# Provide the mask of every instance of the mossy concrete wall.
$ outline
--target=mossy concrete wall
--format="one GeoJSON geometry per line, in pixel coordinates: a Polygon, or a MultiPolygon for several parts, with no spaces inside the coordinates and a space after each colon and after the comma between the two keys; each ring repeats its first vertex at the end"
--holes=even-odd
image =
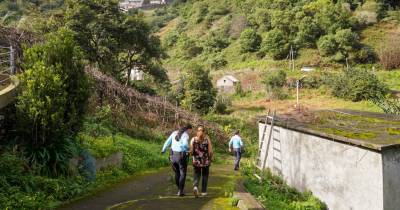
{"type": "Polygon", "coordinates": [[[384,209],[400,209],[400,148],[394,148],[392,149],[383,151],[383,173],[384,205],[384,209]]]}
{"type": "MultiPolygon", "coordinates": [[[[270,168],[275,174],[281,175],[286,182],[291,186],[301,191],[312,191],[314,195],[326,203],[329,209],[334,210],[364,210],[368,209],[379,210],[392,210],[399,206],[398,202],[400,195],[397,191],[400,189],[399,180],[394,180],[399,176],[394,176],[394,172],[398,169],[399,165],[395,163],[387,167],[387,171],[391,171],[391,174],[384,174],[382,154],[378,151],[370,150],[308,134],[303,133],[281,127],[275,126],[273,132],[266,162],[266,167],[270,168]],[[384,176],[393,177],[393,181],[384,184],[384,176]],[[384,198],[387,193],[394,193],[390,197],[384,198]]],[[[261,152],[262,161],[265,156],[266,152],[269,129],[267,129],[266,139],[261,152]]],[[[259,128],[260,142],[265,124],[259,123],[259,128]]]]}

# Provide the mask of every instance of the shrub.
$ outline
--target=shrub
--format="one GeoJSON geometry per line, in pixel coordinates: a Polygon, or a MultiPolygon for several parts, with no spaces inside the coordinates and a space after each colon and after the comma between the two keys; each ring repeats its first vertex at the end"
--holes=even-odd
{"type": "Polygon", "coordinates": [[[261,42],[261,38],[254,29],[249,29],[251,28],[244,30],[241,34],[239,41],[241,49],[241,51],[245,53],[248,52],[256,52],[260,47],[261,42]]]}
{"type": "Polygon", "coordinates": [[[263,82],[266,86],[266,88],[269,95],[270,93],[270,98],[274,98],[280,100],[286,99],[288,96],[285,91],[283,87],[285,86],[286,82],[286,72],[283,70],[278,70],[280,71],[275,71],[267,74],[263,82]]]}
{"type": "Polygon", "coordinates": [[[379,80],[376,75],[366,70],[362,69],[354,68],[344,69],[342,73],[334,77],[330,85],[332,88],[332,92],[334,96],[354,101],[368,100],[377,98],[382,95],[384,95],[388,92],[388,88],[381,82],[379,80]]]}
{"type": "Polygon", "coordinates": [[[384,68],[389,70],[392,69],[399,68],[400,66],[400,48],[397,46],[400,46],[400,34],[390,36],[387,41],[381,46],[378,52],[378,56],[381,64],[384,68]]]}
{"type": "Polygon", "coordinates": [[[164,47],[170,47],[174,46],[177,42],[179,38],[179,34],[175,31],[172,31],[167,34],[163,40],[163,43],[164,47]]]}
{"type": "Polygon", "coordinates": [[[44,173],[53,173],[66,172],[68,168],[68,160],[73,152],[73,141],[67,138],[79,129],[86,105],[88,93],[88,83],[84,71],[84,67],[81,59],[82,55],[79,49],[73,40],[72,32],[62,30],[49,36],[46,43],[37,45],[25,51],[25,65],[26,71],[21,77],[21,86],[22,90],[16,101],[19,134],[27,146],[27,151],[30,162],[34,166],[42,168],[44,173]]]}
{"type": "Polygon", "coordinates": [[[221,95],[217,97],[214,106],[214,112],[218,114],[226,114],[229,106],[231,106],[231,102],[230,98],[229,98],[225,96],[221,96],[221,95]]]}
{"type": "Polygon", "coordinates": [[[315,89],[319,88],[322,84],[322,78],[317,75],[310,75],[306,77],[302,80],[302,82],[301,83],[302,87],[306,88],[315,89]]]}
{"type": "Polygon", "coordinates": [[[228,63],[228,62],[221,54],[217,54],[217,55],[212,57],[210,63],[211,70],[212,69],[217,70],[222,68],[226,66],[228,63]]]}
{"type": "Polygon", "coordinates": [[[238,97],[242,97],[246,95],[245,91],[243,89],[241,82],[238,82],[235,86],[235,95],[240,96],[238,97]]]}
{"type": "Polygon", "coordinates": [[[193,39],[192,39],[185,35],[184,35],[180,37],[177,44],[179,48],[181,54],[184,58],[188,59],[193,58],[202,53],[203,49],[202,47],[198,46],[196,41],[193,39]]]}
{"type": "Polygon", "coordinates": [[[225,37],[224,37],[223,33],[211,33],[203,40],[205,50],[208,52],[219,52],[229,46],[230,42],[230,40],[225,37]]]}
{"type": "Polygon", "coordinates": [[[382,111],[388,114],[400,115],[400,101],[399,99],[395,99],[383,96],[384,95],[381,95],[376,98],[372,99],[372,102],[380,108],[382,109],[382,111]]]}

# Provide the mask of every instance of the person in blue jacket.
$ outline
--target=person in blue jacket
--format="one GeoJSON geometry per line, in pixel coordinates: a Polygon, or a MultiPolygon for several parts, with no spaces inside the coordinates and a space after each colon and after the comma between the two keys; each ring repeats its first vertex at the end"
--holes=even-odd
{"type": "Polygon", "coordinates": [[[235,130],[234,136],[230,139],[229,144],[229,152],[233,152],[231,151],[233,150],[235,157],[234,166],[234,170],[239,170],[239,166],[242,152],[243,151],[243,147],[244,145],[242,140],[240,136],[240,132],[238,129],[236,132],[235,130]]]}
{"type": "Polygon", "coordinates": [[[179,189],[177,196],[184,196],[184,191],[187,169],[187,161],[189,149],[189,135],[192,129],[192,125],[189,124],[173,132],[166,141],[162,149],[163,154],[166,152],[167,148],[171,147],[170,154],[170,160],[172,164],[172,167],[175,173],[175,183],[179,189]]]}

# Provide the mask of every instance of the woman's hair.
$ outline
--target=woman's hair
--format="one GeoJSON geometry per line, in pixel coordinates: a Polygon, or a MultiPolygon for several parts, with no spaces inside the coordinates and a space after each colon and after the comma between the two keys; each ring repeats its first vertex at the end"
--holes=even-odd
{"type": "Polygon", "coordinates": [[[200,127],[203,131],[203,135],[202,135],[200,140],[203,141],[205,139],[206,135],[206,131],[204,126],[202,125],[198,126],[198,129],[200,129],[200,127]]]}
{"type": "Polygon", "coordinates": [[[178,130],[178,133],[175,138],[177,142],[178,141],[179,141],[183,134],[185,132],[190,129],[192,129],[192,125],[190,124],[188,124],[182,127],[178,130]]]}
{"type": "Polygon", "coordinates": [[[240,134],[240,130],[235,130],[234,135],[239,135],[240,134]]]}

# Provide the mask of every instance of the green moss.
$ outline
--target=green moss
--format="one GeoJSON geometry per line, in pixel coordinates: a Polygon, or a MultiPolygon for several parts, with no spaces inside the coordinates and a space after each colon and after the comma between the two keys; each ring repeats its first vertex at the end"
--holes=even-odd
{"type": "Polygon", "coordinates": [[[353,132],[342,130],[337,129],[333,128],[322,128],[320,130],[329,134],[331,134],[346,137],[351,139],[355,139],[368,140],[373,139],[377,137],[377,133],[369,132],[353,132]]]}
{"type": "Polygon", "coordinates": [[[400,135],[400,128],[396,128],[390,127],[392,128],[388,128],[386,129],[389,135],[400,135]]]}

